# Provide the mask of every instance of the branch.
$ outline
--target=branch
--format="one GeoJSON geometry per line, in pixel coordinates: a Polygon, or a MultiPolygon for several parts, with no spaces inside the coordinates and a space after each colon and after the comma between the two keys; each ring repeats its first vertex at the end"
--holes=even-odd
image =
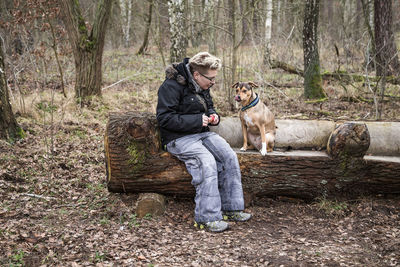
{"type": "MultiPolygon", "coordinates": [[[[383,76],[371,76],[356,74],[343,73],[333,72],[321,72],[322,79],[335,79],[341,81],[349,82],[353,81],[358,82],[362,82],[368,79],[369,81],[377,82],[381,80],[383,76]]],[[[295,74],[302,76],[304,75],[304,71],[298,68],[287,63],[275,60],[271,60],[270,63],[272,69],[278,68],[290,73],[295,74]]],[[[386,82],[396,85],[400,85],[400,77],[394,76],[386,76],[386,82]]]]}

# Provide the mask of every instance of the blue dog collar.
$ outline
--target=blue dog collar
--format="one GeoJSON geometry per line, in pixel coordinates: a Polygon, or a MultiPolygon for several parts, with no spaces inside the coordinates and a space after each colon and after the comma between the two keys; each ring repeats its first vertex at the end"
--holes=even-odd
{"type": "Polygon", "coordinates": [[[257,93],[256,92],[256,97],[250,104],[245,106],[241,108],[241,111],[244,111],[250,108],[255,106],[259,102],[259,98],[257,93]]]}

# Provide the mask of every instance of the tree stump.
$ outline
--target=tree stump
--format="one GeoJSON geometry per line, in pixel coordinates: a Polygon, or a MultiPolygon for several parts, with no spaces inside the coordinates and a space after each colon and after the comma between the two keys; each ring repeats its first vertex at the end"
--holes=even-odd
{"type": "Polygon", "coordinates": [[[137,202],[136,209],[136,213],[139,218],[142,218],[149,214],[152,216],[157,216],[162,215],[165,211],[166,207],[165,202],[165,197],[162,195],[154,193],[143,193],[139,195],[137,202]]]}

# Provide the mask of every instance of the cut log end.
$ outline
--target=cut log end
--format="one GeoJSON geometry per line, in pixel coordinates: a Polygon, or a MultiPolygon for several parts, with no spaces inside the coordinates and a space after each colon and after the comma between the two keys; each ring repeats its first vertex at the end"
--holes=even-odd
{"type": "Polygon", "coordinates": [[[370,135],[367,127],[365,123],[350,122],[346,122],[338,126],[332,133],[329,138],[327,148],[327,152],[329,156],[335,159],[360,158],[364,157],[369,147],[370,143],[370,135]]]}
{"type": "Polygon", "coordinates": [[[166,207],[165,201],[165,197],[163,195],[155,193],[141,193],[138,198],[136,209],[136,213],[139,218],[143,218],[147,215],[156,216],[162,215],[165,211],[166,207]]]}

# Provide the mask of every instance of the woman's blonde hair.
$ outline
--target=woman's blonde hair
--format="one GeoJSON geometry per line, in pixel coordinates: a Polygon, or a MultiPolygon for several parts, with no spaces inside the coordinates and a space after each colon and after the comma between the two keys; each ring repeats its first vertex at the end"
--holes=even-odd
{"type": "Polygon", "coordinates": [[[207,72],[209,69],[214,70],[219,70],[221,67],[221,60],[207,52],[200,52],[189,59],[189,64],[190,70],[192,74],[196,71],[203,73],[207,72]]]}

